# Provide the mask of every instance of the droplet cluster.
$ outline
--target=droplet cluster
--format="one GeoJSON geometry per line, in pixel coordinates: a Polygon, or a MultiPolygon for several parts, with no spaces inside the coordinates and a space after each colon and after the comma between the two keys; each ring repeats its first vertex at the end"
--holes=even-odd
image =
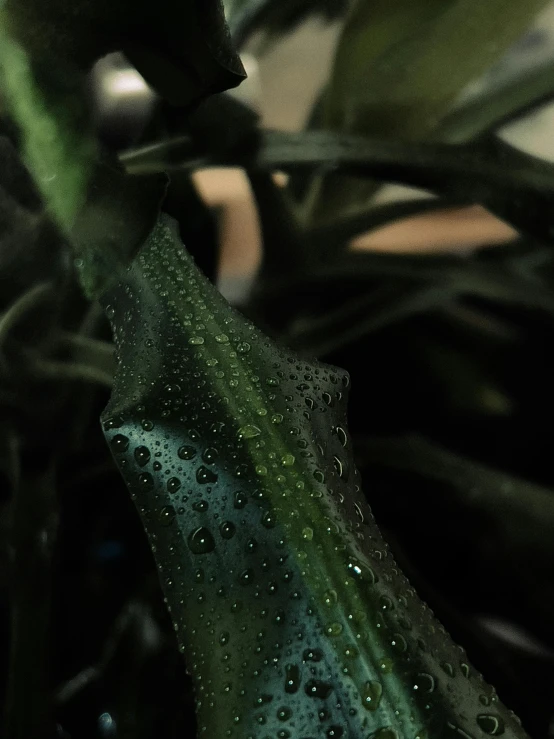
{"type": "Polygon", "coordinates": [[[195,681],[201,736],[217,739],[312,739],[319,737],[358,739],[409,739],[443,737],[522,736],[516,722],[451,641],[399,571],[381,537],[361,491],[347,431],[346,406],[349,378],[344,372],[317,362],[306,362],[272,344],[246,320],[233,311],[200,274],[180,244],[174,222],[163,218],[120,284],[105,295],[104,304],[114,330],[119,366],[112,398],[102,417],[106,438],[139,511],[152,546],[180,646],[195,681]]]}

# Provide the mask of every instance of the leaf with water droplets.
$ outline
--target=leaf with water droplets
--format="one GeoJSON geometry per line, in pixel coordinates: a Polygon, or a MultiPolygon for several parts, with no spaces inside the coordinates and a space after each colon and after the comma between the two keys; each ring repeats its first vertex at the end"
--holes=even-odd
{"type": "MultiPolygon", "coordinates": [[[[120,283],[103,296],[113,327],[119,359],[113,394],[102,418],[107,439],[150,535],[180,646],[196,679],[200,734],[211,739],[233,735],[237,726],[242,736],[279,736],[289,721],[291,736],[405,737],[404,725],[429,729],[429,738],[445,736],[447,722],[469,735],[499,731],[479,699],[488,689],[475,670],[446,672],[440,665],[467,662],[419,600],[393,561],[362,495],[346,428],[347,374],[317,361],[304,361],[276,346],[227,305],[219,293],[199,273],[181,245],[174,221],[163,216],[120,283]],[[443,723],[429,725],[430,709],[443,723]]],[[[521,727],[499,704],[494,704],[498,725],[510,739],[524,736],[521,727]]]]}

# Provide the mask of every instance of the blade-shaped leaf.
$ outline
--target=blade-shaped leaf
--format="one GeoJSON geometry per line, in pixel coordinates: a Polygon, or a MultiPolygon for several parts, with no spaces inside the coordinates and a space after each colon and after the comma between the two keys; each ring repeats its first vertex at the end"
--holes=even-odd
{"type": "Polygon", "coordinates": [[[508,738],[525,736],[517,721],[507,712],[416,595],[394,563],[360,491],[346,427],[347,374],[330,366],[301,360],[273,344],[232,309],[196,269],[178,239],[175,222],[164,215],[120,283],[101,298],[113,327],[120,362],[112,398],[102,417],[106,436],[141,515],[159,566],[161,580],[180,643],[196,680],[200,731],[208,737],[273,735],[307,737],[326,731],[328,736],[374,737],[454,737],[504,733],[508,738]]]}
{"type": "MultiPolygon", "coordinates": [[[[488,70],[526,30],[540,10],[548,4],[549,0],[533,0],[523,3],[506,0],[447,0],[403,0],[393,3],[382,0],[367,2],[359,0],[350,16],[337,50],[332,78],[325,93],[319,126],[347,132],[400,140],[422,140],[440,137],[440,124],[466,86],[488,70]]],[[[346,182],[339,192],[331,184],[323,185],[311,211],[313,218],[325,221],[338,212],[363,205],[375,190],[374,185],[346,182]]]]}
{"type": "Polygon", "coordinates": [[[224,0],[225,10],[232,36],[238,47],[242,46],[257,29],[277,35],[291,30],[297,25],[311,15],[318,15],[327,20],[335,20],[345,13],[351,0],[224,0]]]}

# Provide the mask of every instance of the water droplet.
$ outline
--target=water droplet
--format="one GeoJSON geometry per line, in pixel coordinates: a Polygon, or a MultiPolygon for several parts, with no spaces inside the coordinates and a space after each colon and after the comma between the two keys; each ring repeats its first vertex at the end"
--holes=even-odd
{"type": "Polygon", "coordinates": [[[305,693],[310,697],[326,699],[329,696],[333,689],[332,685],[324,681],[315,679],[310,679],[307,683],[305,687],[305,693]]]}
{"type": "Polygon", "coordinates": [[[285,693],[292,694],[297,692],[300,684],[300,679],[299,666],[292,664],[287,664],[285,668],[285,693]]]}
{"type": "Polygon", "coordinates": [[[234,500],[233,504],[235,509],[243,509],[247,504],[247,496],[241,491],[237,491],[234,495],[234,500]]]}
{"type": "Polygon", "coordinates": [[[141,423],[142,429],[148,432],[153,430],[154,426],[154,424],[151,420],[147,419],[142,419],[141,423]]]}
{"type": "Polygon", "coordinates": [[[498,736],[504,733],[505,729],[504,723],[501,717],[493,714],[481,714],[477,716],[477,723],[482,731],[489,735],[498,736]]]}
{"type": "Polygon", "coordinates": [[[304,650],[303,655],[303,660],[305,661],[320,662],[323,658],[323,651],[317,648],[309,649],[311,648],[304,650]]]}
{"type": "Polygon", "coordinates": [[[324,592],[323,601],[326,606],[331,607],[335,605],[338,601],[338,596],[336,590],[330,589],[324,592]]]}
{"type": "Polygon", "coordinates": [[[322,397],[326,405],[331,406],[332,406],[333,402],[332,396],[327,392],[322,393],[322,397]]]}
{"type": "Polygon", "coordinates": [[[364,686],[361,697],[363,707],[367,710],[374,711],[378,708],[383,691],[381,683],[377,681],[367,681],[364,686]]]}
{"type": "Polygon", "coordinates": [[[234,536],[236,529],[235,525],[229,521],[224,521],[220,526],[219,531],[222,538],[226,539],[230,539],[234,536]]]}
{"type": "Polygon", "coordinates": [[[346,647],[344,652],[345,656],[349,659],[354,659],[358,657],[359,653],[358,649],[354,646],[350,645],[346,647]]]}
{"type": "Polygon", "coordinates": [[[407,650],[407,642],[405,638],[399,633],[395,633],[392,637],[391,642],[391,646],[397,651],[402,653],[407,650]]]}
{"type": "Polygon", "coordinates": [[[265,528],[270,529],[275,527],[276,523],[276,517],[272,511],[266,511],[262,517],[261,523],[265,528]]]}
{"type": "Polygon", "coordinates": [[[238,435],[239,439],[249,439],[257,437],[261,435],[261,430],[256,426],[252,424],[248,424],[238,429],[238,435]]]}
{"type": "Polygon", "coordinates": [[[216,473],[204,466],[200,466],[196,472],[196,479],[199,484],[209,484],[217,482],[218,477],[216,473]]]}
{"type": "Polygon", "coordinates": [[[379,668],[383,674],[388,674],[392,673],[394,665],[393,661],[389,658],[383,656],[379,661],[379,668]]]}
{"type": "Polygon", "coordinates": [[[139,485],[142,490],[150,490],[154,485],[154,481],[150,473],[141,473],[138,479],[139,485]]]}
{"type": "Polygon", "coordinates": [[[112,447],[116,453],[121,453],[125,452],[128,448],[129,444],[129,438],[121,434],[116,434],[113,438],[111,442],[112,447]]]}
{"type": "Polygon", "coordinates": [[[275,612],[274,623],[277,625],[281,625],[285,623],[286,617],[285,611],[281,609],[277,609],[276,614],[275,612]]]}
{"type": "Polygon", "coordinates": [[[454,668],[452,664],[448,662],[442,662],[440,665],[444,672],[450,677],[454,677],[455,673],[455,672],[454,668]]]}
{"type": "Polygon", "coordinates": [[[135,449],[134,454],[134,458],[138,465],[142,467],[146,465],[150,461],[151,455],[150,450],[144,446],[140,446],[135,449]]]}
{"type": "Polygon", "coordinates": [[[117,415],[105,421],[103,425],[104,430],[107,431],[120,428],[123,425],[124,421],[121,416],[117,415]]]}
{"type": "Polygon", "coordinates": [[[181,485],[181,481],[176,477],[172,477],[167,480],[166,486],[169,493],[174,494],[180,489],[181,485]]]}
{"type": "Polygon", "coordinates": [[[252,568],[248,568],[241,573],[239,577],[239,582],[243,585],[248,585],[252,583],[254,578],[254,572],[252,568]]]}
{"type": "Polygon", "coordinates": [[[348,464],[342,461],[338,456],[334,455],[333,457],[333,461],[335,469],[340,478],[344,480],[344,481],[348,481],[349,475],[349,471],[348,464]]]}
{"type": "Polygon", "coordinates": [[[414,689],[424,693],[432,693],[435,688],[435,678],[428,673],[418,673],[414,685],[414,689]]]}
{"type": "Polygon", "coordinates": [[[172,505],[165,505],[160,511],[160,521],[162,525],[166,526],[170,526],[173,522],[176,515],[176,511],[172,505]]]}
{"type": "Polygon", "coordinates": [[[202,500],[196,501],[194,502],[192,506],[193,510],[197,512],[205,512],[209,507],[208,501],[200,499],[202,500]]]}
{"type": "Polygon", "coordinates": [[[302,538],[307,541],[312,541],[314,532],[313,533],[313,529],[309,527],[306,527],[302,529],[302,538]]]}
{"type": "Polygon", "coordinates": [[[277,711],[277,717],[279,721],[284,721],[282,722],[289,720],[292,715],[292,711],[289,707],[285,706],[281,706],[277,711]]]}
{"type": "Polygon", "coordinates": [[[283,422],[283,415],[281,414],[273,414],[271,418],[272,423],[277,425],[283,422]]]}
{"type": "Polygon", "coordinates": [[[215,549],[215,541],[210,531],[204,527],[199,527],[189,535],[187,542],[190,549],[194,554],[203,554],[211,552],[215,549]]]}
{"type": "Polygon", "coordinates": [[[295,457],[291,454],[285,454],[281,459],[281,464],[286,467],[293,466],[295,462],[295,457]]]}
{"type": "Polygon", "coordinates": [[[209,464],[213,464],[217,458],[218,454],[217,450],[213,447],[209,447],[203,452],[202,457],[203,461],[209,464]]]}
{"type": "Polygon", "coordinates": [[[191,446],[183,445],[178,450],[178,455],[180,459],[185,460],[189,460],[193,459],[196,455],[196,449],[191,446]]]}
{"type": "Polygon", "coordinates": [[[249,353],[251,349],[251,345],[247,342],[241,342],[237,344],[236,349],[237,353],[241,354],[245,354],[249,353]]]}
{"type": "Polygon", "coordinates": [[[337,622],[333,622],[326,627],[326,632],[327,636],[332,637],[336,637],[341,634],[343,630],[343,626],[337,622]]]}
{"type": "Polygon", "coordinates": [[[258,544],[256,540],[257,539],[251,538],[247,541],[246,546],[246,548],[245,546],[247,553],[251,553],[255,552],[258,547],[258,544]]]}
{"type": "Polygon", "coordinates": [[[196,570],[194,574],[194,578],[195,582],[200,584],[203,583],[205,579],[205,575],[203,570],[199,568],[199,569],[196,570]]]}
{"type": "Polygon", "coordinates": [[[347,567],[349,575],[358,581],[365,582],[371,585],[375,584],[377,581],[377,577],[371,568],[365,564],[351,559],[347,567]]]}
{"type": "Polygon", "coordinates": [[[336,434],[339,441],[343,447],[347,447],[347,434],[345,430],[341,426],[337,426],[335,429],[335,434],[336,434]]]}
{"type": "Polygon", "coordinates": [[[268,471],[266,466],[262,465],[257,465],[255,468],[256,474],[259,476],[266,476],[268,471]]]}
{"type": "Polygon", "coordinates": [[[200,345],[204,344],[204,338],[200,336],[191,336],[188,341],[189,345],[194,345],[192,346],[200,345]]]}
{"type": "Polygon", "coordinates": [[[469,678],[470,670],[470,668],[468,664],[464,662],[460,662],[460,670],[462,674],[465,678],[469,678]]]}
{"type": "Polygon", "coordinates": [[[221,646],[225,646],[229,641],[230,637],[230,633],[227,631],[225,631],[220,634],[219,639],[219,643],[221,646]]]}

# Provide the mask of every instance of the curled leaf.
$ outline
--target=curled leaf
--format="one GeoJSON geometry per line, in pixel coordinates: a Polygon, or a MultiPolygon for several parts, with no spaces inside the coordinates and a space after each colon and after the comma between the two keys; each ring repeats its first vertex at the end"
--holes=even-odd
{"type": "Polygon", "coordinates": [[[243,317],[235,313],[195,267],[180,243],[175,222],[164,215],[128,270],[101,299],[114,330],[119,362],[112,398],[102,417],[106,438],[141,515],[159,566],[161,581],[180,644],[196,681],[199,728],[205,737],[272,735],[303,738],[325,731],[328,737],[416,737],[425,729],[428,737],[478,736],[493,725],[507,737],[524,737],[523,731],[420,600],[396,566],[361,493],[346,425],[347,374],[328,365],[302,360],[274,345],[243,317]]]}
{"type": "Polygon", "coordinates": [[[245,72],[230,40],[220,0],[163,0],[155,8],[146,3],[81,0],[52,0],[47,3],[37,0],[6,0],[2,12],[2,21],[35,61],[51,64],[53,59],[74,65],[86,72],[97,59],[113,51],[123,51],[139,71],[161,96],[177,105],[188,105],[210,94],[236,86],[245,78],[245,72]]]}

